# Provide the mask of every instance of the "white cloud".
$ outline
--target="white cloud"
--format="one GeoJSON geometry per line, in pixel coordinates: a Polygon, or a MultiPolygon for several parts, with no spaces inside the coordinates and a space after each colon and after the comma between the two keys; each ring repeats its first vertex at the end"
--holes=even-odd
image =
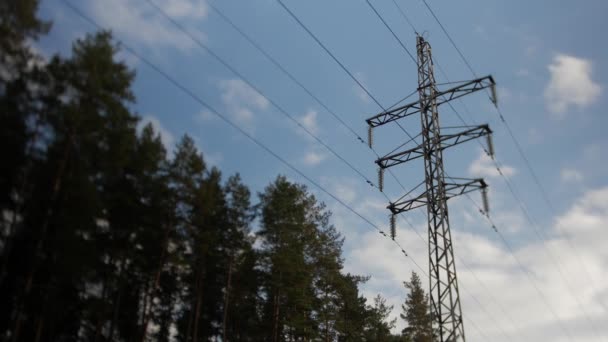
{"type": "Polygon", "coordinates": [[[208,9],[204,1],[198,0],[191,1],[189,0],[165,0],[162,7],[164,7],[165,11],[172,17],[184,18],[185,17],[201,19],[206,17],[208,13],[208,9]]]}
{"type": "Polygon", "coordinates": [[[310,166],[316,166],[322,162],[326,157],[326,155],[316,151],[308,151],[304,156],[302,160],[305,165],[310,166]]]}
{"type": "MultiPolygon", "coordinates": [[[[478,158],[469,166],[469,172],[472,176],[481,177],[498,177],[500,174],[493,162],[491,158],[484,151],[480,151],[478,158]]],[[[503,175],[508,178],[512,176],[516,173],[516,169],[510,166],[506,165],[502,165],[500,169],[503,175]]]]}
{"type": "Polygon", "coordinates": [[[161,140],[165,148],[168,152],[172,151],[174,146],[174,138],[173,134],[162,125],[159,119],[153,116],[144,116],[138,124],[137,131],[141,131],[144,127],[150,123],[154,129],[157,134],[160,134],[161,140]]]}
{"type": "Polygon", "coordinates": [[[215,114],[210,111],[206,109],[201,110],[201,111],[194,115],[194,118],[197,122],[202,123],[206,122],[211,121],[217,118],[215,114]]]}
{"type": "Polygon", "coordinates": [[[584,108],[595,102],[601,92],[601,86],[591,79],[592,71],[592,63],[588,60],[563,54],[559,54],[554,57],[553,63],[548,66],[551,76],[544,93],[546,104],[550,112],[554,114],[556,118],[560,119],[565,117],[565,112],[572,106],[576,106],[580,108],[584,108]]]}
{"type": "MultiPolygon", "coordinates": [[[[608,311],[605,304],[608,299],[608,251],[605,247],[608,231],[604,228],[608,222],[608,187],[586,193],[549,228],[546,241],[525,239],[523,245],[516,243],[518,239],[507,236],[515,256],[530,273],[525,273],[499,238],[482,236],[478,233],[468,233],[452,229],[462,305],[467,333],[470,341],[504,341],[503,331],[515,341],[571,341],[561,330],[562,326],[574,336],[572,340],[590,342],[601,341],[593,333],[589,321],[596,327],[599,337],[608,335],[608,311]],[[571,241],[567,242],[561,232],[566,233],[571,241]],[[544,295],[551,308],[547,306],[539,291],[544,295]],[[481,329],[485,336],[481,336],[477,328],[481,329]],[[469,323],[474,321],[476,329],[469,323]]],[[[402,281],[408,279],[412,270],[425,277],[412,262],[399,253],[399,249],[388,240],[373,231],[357,236],[356,241],[346,240],[347,245],[351,246],[346,257],[346,270],[355,274],[369,274],[373,277],[363,288],[361,292],[369,298],[380,292],[395,308],[391,317],[397,317],[406,292],[401,285],[402,281]]],[[[398,237],[408,253],[426,273],[428,255],[427,246],[409,230],[398,227],[398,237]]],[[[506,222],[498,226],[501,231],[509,230],[506,222]]],[[[399,321],[398,330],[404,324],[399,321]]]]}
{"type": "Polygon", "coordinates": [[[299,121],[306,129],[312,133],[312,134],[317,135],[319,131],[317,120],[318,113],[316,111],[312,110],[308,110],[300,119],[299,121]]]}
{"type": "MultiPolygon", "coordinates": [[[[122,39],[128,40],[132,43],[141,44],[153,48],[173,47],[182,50],[189,50],[196,44],[188,37],[179,31],[154,8],[144,1],[132,0],[106,0],[104,1],[91,1],[90,11],[101,26],[112,30],[122,39]]],[[[198,0],[152,0],[166,13],[181,24],[193,35],[199,39],[204,40],[205,36],[201,31],[195,28],[195,24],[207,16],[207,7],[204,1],[198,0]]]]}
{"type": "Polygon", "coordinates": [[[342,178],[332,177],[322,177],[321,183],[324,187],[329,189],[339,198],[347,203],[352,203],[357,197],[357,179],[348,178],[340,177],[342,178]]]}
{"type": "Polygon", "coordinates": [[[562,181],[567,182],[580,182],[583,180],[583,176],[581,172],[575,169],[573,169],[565,168],[561,170],[560,175],[562,181]]]}
{"type": "Polygon", "coordinates": [[[219,81],[219,87],[222,92],[221,98],[229,113],[239,124],[248,125],[251,129],[255,110],[263,110],[267,109],[269,105],[269,101],[264,97],[253,89],[243,81],[239,79],[229,79],[219,81]]]}

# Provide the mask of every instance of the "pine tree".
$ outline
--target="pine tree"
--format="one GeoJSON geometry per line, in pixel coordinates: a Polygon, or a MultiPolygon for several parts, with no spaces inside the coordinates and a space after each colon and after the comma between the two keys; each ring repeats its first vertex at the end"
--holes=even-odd
{"type": "Polygon", "coordinates": [[[373,305],[368,305],[368,313],[365,337],[367,341],[388,341],[392,339],[391,331],[395,326],[397,319],[389,320],[389,316],[392,311],[393,307],[386,304],[386,300],[381,295],[377,295],[374,299],[373,305]]]}
{"type": "Polygon", "coordinates": [[[312,214],[315,208],[316,201],[313,196],[308,194],[305,187],[288,182],[285,177],[279,177],[260,195],[261,221],[261,227],[259,234],[263,242],[262,260],[265,273],[265,295],[267,299],[265,306],[263,321],[267,324],[263,329],[268,332],[267,341],[281,341],[286,338],[297,339],[306,339],[314,337],[316,333],[312,317],[312,302],[313,296],[312,281],[313,277],[312,266],[307,260],[305,251],[308,243],[315,234],[315,227],[312,214]]]}
{"type": "Polygon", "coordinates": [[[50,25],[36,18],[37,0],[5,1],[0,4],[0,145],[6,159],[0,168],[0,253],[2,264],[0,278],[0,339],[18,341],[66,340],[115,341],[194,341],[218,339],[225,341],[397,341],[390,333],[395,323],[388,319],[391,309],[380,296],[369,306],[358,287],[370,278],[343,273],[342,247],[344,240],[331,223],[331,213],[305,187],[280,176],[259,195],[259,204],[252,207],[250,191],[237,174],[223,182],[220,169],[208,167],[192,139],[186,135],[177,145],[173,157],[169,159],[159,136],[150,124],[137,133],[138,116],[129,109],[135,100],[131,87],[136,74],[115,58],[119,49],[108,32],[102,32],[74,41],[71,57],[55,56],[44,64],[26,44],[26,39],[35,39],[46,32],[50,25]],[[252,224],[259,223],[259,229],[253,233],[252,224]]]}
{"type": "Polygon", "coordinates": [[[348,274],[341,277],[338,287],[339,296],[338,301],[337,316],[335,324],[335,328],[338,336],[337,340],[341,342],[345,342],[364,341],[367,322],[368,310],[366,304],[366,299],[359,294],[359,285],[364,283],[370,278],[348,274]]]}
{"type": "Polygon", "coordinates": [[[228,179],[225,186],[228,212],[228,225],[224,231],[224,254],[227,261],[224,294],[222,328],[222,341],[255,341],[259,335],[256,328],[261,323],[258,311],[259,302],[258,297],[260,275],[256,267],[258,263],[258,254],[251,248],[254,237],[250,235],[250,225],[254,215],[250,200],[250,190],[242,183],[239,173],[228,179]]]}
{"type": "Polygon", "coordinates": [[[401,333],[412,342],[433,342],[432,321],[429,304],[429,300],[422,287],[419,276],[413,271],[409,282],[404,282],[404,286],[408,289],[408,293],[405,302],[402,306],[402,312],[399,316],[405,321],[407,325],[401,333]]]}

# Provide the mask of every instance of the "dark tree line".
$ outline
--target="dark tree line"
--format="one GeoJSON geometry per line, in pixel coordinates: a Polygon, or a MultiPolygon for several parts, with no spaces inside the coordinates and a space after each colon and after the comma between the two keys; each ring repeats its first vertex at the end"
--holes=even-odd
{"type": "Polygon", "coordinates": [[[406,285],[410,291],[403,308],[407,327],[399,337],[390,333],[396,322],[387,320],[392,309],[381,296],[368,304],[357,288],[369,278],[343,272],[342,246],[344,239],[330,222],[330,213],[303,185],[295,184],[280,176],[255,198],[237,174],[225,178],[217,168],[208,166],[191,138],[184,136],[170,156],[151,124],[138,131],[139,116],[131,109],[135,101],[131,88],[135,73],[115,58],[118,48],[107,31],[74,42],[71,57],[55,56],[44,62],[26,43],[48,32],[51,25],[36,18],[37,0],[10,0],[0,2],[0,148],[3,158],[0,169],[0,339],[6,341],[410,341],[432,341],[427,301],[416,275],[406,285]]]}

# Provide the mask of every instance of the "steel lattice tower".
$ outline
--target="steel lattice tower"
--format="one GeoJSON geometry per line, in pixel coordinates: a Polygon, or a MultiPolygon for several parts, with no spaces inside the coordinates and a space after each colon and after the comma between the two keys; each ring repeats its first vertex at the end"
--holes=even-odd
{"type": "Polygon", "coordinates": [[[492,100],[496,105],[495,84],[491,76],[465,82],[448,90],[440,91],[436,88],[430,44],[421,36],[417,36],[418,80],[418,101],[379,114],[366,120],[369,126],[370,147],[373,128],[418,113],[421,119],[421,143],[414,147],[379,158],[376,162],[379,167],[379,183],[382,190],[383,170],[418,158],[424,158],[425,179],[417,188],[424,183],[426,190],[414,198],[405,199],[410,192],[387,206],[392,213],[391,222],[391,230],[393,238],[395,233],[395,216],[403,212],[426,205],[428,222],[429,280],[430,284],[429,291],[431,313],[433,318],[433,330],[437,332],[441,342],[465,341],[465,335],[450,226],[447,202],[449,198],[480,189],[483,195],[484,211],[488,211],[486,192],[487,186],[483,179],[450,178],[444,173],[443,152],[446,148],[483,136],[487,137],[487,153],[493,157],[493,148],[491,140],[491,131],[487,125],[474,126],[455,134],[442,134],[440,124],[438,108],[441,104],[485,88],[491,88],[492,100]]]}
{"type": "Polygon", "coordinates": [[[447,201],[445,194],[445,178],[443,160],[443,152],[439,145],[441,136],[435,91],[435,80],[433,72],[433,62],[431,58],[431,47],[421,36],[417,40],[419,94],[421,113],[422,134],[425,170],[425,177],[427,201],[429,263],[430,297],[432,311],[439,322],[440,336],[448,335],[446,340],[451,341],[453,337],[460,336],[465,339],[457,278],[452,246],[447,201]]]}

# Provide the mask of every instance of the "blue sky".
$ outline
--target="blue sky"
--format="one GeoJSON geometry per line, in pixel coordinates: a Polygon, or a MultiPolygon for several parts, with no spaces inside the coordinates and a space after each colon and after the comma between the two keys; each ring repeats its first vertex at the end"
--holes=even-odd
{"type": "MultiPolygon", "coordinates": [[[[608,165],[604,159],[608,140],[605,130],[608,120],[604,113],[608,52],[600,35],[607,29],[605,20],[608,4],[604,1],[433,1],[428,2],[479,76],[492,74],[498,85],[499,106],[554,207],[549,208],[492,104],[484,93],[477,93],[453,104],[469,124],[489,123],[494,132],[494,144],[505,178],[501,177],[475,141],[445,151],[446,171],[453,177],[484,176],[490,185],[491,216],[513,250],[512,254],[466,198],[453,199],[450,208],[467,336],[470,341],[497,340],[597,341],[608,334],[608,254],[602,243],[608,235],[603,227],[608,223],[608,165]],[[523,204],[513,198],[504,178],[509,180],[523,204]],[[549,300],[546,304],[533,286],[540,288],[549,300]],[[513,254],[524,264],[528,275],[518,265],[513,254]],[[535,230],[545,238],[540,242],[535,230]],[[531,224],[520,206],[528,212],[531,224]]],[[[209,55],[143,0],[85,0],[74,5],[184,85],[318,183],[385,229],[388,223],[385,198],[335,156],[309,136],[271,104],[276,103],[371,180],[376,183],[375,156],[364,144],[264,57],[205,3],[197,0],[154,0],[160,7],[264,93],[263,97],[209,55]]],[[[137,70],[135,111],[161,131],[168,149],[185,133],[195,138],[207,161],[221,168],[226,175],[239,172],[253,191],[260,191],[280,173],[303,184],[308,182],[205,109],[135,57],[123,52],[120,57],[137,70]]],[[[367,136],[365,119],[381,110],[274,0],[212,2],[363,138],[367,136]]],[[[416,67],[365,1],[307,1],[285,0],[286,4],[386,108],[417,87],[416,67]]],[[[346,270],[373,276],[363,290],[370,298],[379,292],[395,305],[394,316],[398,315],[405,292],[401,284],[416,267],[371,227],[310,184],[311,190],[334,211],[334,222],[345,237],[346,270]]],[[[396,0],[416,28],[432,43],[434,60],[444,69],[451,82],[474,78],[421,0],[396,0]]],[[[45,54],[67,53],[73,40],[95,29],[57,0],[43,0],[40,14],[54,22],[53,31],[36,46],[45,54]]],[[[371,1],[409,50],[415,54],[415,35],[391,0],[371,1]]],[[[426,244],[401,220],[397,239],[416,262],[427,269],[426,244]]],[[[389,125],[374,130],[375,147],[382,155],[407,140],[402,132],[389,125]]],[[[424,175],[421,162],[392,169],[407,188],[417,185],[424,175]]],[[[404,214],[424,238],[426,227],[423,210],[404,214]]],[[[386,174],[385,192],[392,200],[402,195],[404,190],[386,174]]],[[[447,106],[440,110],[442,125],[462,125],[447,106]]],[[[412,135],[420,132],[419,119],[404,119],[403,125],[412,135]]],[[[448,82],[437,70],[437,82],[448,82]]],[[[480,204],[479,194],[472,196],[480,204]]]]}

